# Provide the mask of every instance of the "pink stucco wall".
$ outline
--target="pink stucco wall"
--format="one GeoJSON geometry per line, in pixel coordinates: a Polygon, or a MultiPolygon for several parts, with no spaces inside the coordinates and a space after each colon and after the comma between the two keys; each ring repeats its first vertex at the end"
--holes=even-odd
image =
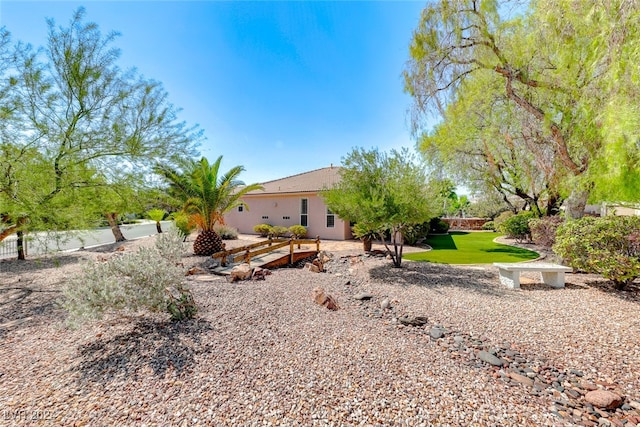
{"type": "Polygon", "coordinates": [[[335,240],[351,239],[351,231],[348,223],[342,220],[336,215],[334,227],[327,227],[327,221],[326,206],[322,198],[313,193],[302,194],[286,195],[281,194],[253,195],[245,196],[244,201],[249,206],[241,211],[237,208],[225,215],[225,224],[237,228],[240,233],[247,234],[257,234],[252,230],[255,225],[265,223],[275,226],[277,225],[286,227],[301,224],[301,199],[308,198],[308,237],[318,236],[322,239],[335,240]]]}

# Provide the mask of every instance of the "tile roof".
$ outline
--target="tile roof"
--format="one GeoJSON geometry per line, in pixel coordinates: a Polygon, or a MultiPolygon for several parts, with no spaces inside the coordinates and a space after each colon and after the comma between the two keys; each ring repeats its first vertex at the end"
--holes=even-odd
{"type": "Polygon", "coordinates": [[[311,192],[317,192],[326,188],[332,187],[334,183],[339,182],[340,178],[339,172],[342,167],[332,166],[298,174],[283,178],[262,183],[264,190],[255,190],[248,193],[248,195],[272,194],[311,192]]]}

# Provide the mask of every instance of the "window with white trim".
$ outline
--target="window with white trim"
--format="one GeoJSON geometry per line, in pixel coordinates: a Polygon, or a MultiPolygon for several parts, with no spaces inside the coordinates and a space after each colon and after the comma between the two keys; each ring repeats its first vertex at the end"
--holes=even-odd
{"type": "Polygon", "coordinates": [[[308,200],[307,198],[303,198],[301,199],[300,212],[300,225],[307,227],[308,225],[308,200]]]}
{"type": "Polygon", "coordinates": [[[328,208],[327,207],[326,216],[326,227],[329,228],[334,228],[335,226],[335,214],[328,208]]]}

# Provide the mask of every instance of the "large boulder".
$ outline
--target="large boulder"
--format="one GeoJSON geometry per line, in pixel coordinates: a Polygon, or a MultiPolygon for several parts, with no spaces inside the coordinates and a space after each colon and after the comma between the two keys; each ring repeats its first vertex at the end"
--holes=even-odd
{"type": "Polygon", "coordinates": [[[624,399],[619,395],[611,391],[605,390],[594,390],[588,392],[585,396],[585,400],[593,405],[593,406],[604,409],[615,409],[622,405],[624,399]]]}

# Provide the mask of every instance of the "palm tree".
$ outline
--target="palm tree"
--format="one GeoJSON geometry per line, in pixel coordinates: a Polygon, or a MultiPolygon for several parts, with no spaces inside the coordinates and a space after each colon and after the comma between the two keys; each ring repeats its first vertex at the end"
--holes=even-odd
{"type": "Polygon", "coordinates": [[[162,230],[160,221],[162,221],[166,215],[166,211],[162,209],[155,208],[155,209],[148,210],[146,214],[149,219],[156,222],[156,225],[157,233],[162,233],[163,231],[162,230]]]}
{"type": "Polygon", "coordinates": [[[222,155],[212,165],[204,156],[199,160],[185,160],[181,166],[181,172],[165,166],[159,166],[156,171],[170,183],[170,192],[184,203],[182,211],[189,216],[189,221],[198,227],[199,233],[193,245],[195,255],[210,255],[222,250],[222,240],[213,227],[219,223],[224,223],[222,215],[240,205],[247,206],[241,199],[247,192],[264,188],[258,184],[245,185],[242,181],[238,180],[238,176],[245,170],[243,166],[235,166],[220,177],[219,172],[222,155]]]}

